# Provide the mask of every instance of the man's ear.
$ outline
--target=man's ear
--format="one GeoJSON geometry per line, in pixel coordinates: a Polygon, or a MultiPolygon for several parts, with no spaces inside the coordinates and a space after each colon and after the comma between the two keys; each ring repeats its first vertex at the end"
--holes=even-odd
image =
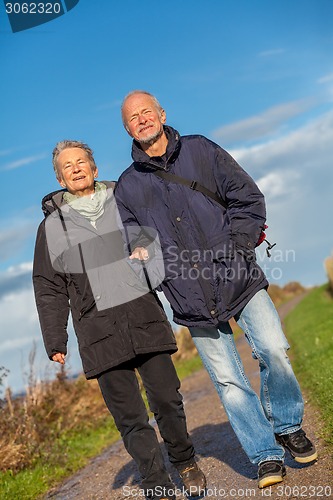
{"type": "Polygon", "coordinates": [[[166,122],[166,113],[164,109],[161,109],[160,114],[160,119],[162,124],[165,124],[166,122]]]}

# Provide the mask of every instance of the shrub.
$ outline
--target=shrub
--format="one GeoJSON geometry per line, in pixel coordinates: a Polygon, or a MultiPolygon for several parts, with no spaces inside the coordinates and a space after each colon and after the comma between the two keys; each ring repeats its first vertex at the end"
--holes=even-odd
{"type": "Polygon", "coordinates": [[[325,259],[324,264],[325,269],[328,277],[329,283],[329,289],[331,294],[333,294],[333,255],[325,259]]]}

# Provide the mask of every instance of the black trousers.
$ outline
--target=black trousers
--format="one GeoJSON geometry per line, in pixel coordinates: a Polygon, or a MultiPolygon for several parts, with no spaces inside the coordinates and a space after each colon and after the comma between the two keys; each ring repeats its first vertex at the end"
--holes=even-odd
{"type": "Polygon", "coordinates": [[[160,486],[168,488],[173,487],[165,466],[155,430],[149,423],[147,411],[141,395],[135,369],[139,371],[147,396],[150,409],[154,415],[167,450],[170,462],[179,468],[193,460],[195,453],[191,439],[188,435],[182,397],[179,391],[180,383],[170,355],[166,353],[152,353],[138,356],[134,359],[120,365],[101,374],[98,378],[99,385],[106,404],[122,437],[125,447],[137,464],[142,478],[142,485],[145,490],[160,486]]]}

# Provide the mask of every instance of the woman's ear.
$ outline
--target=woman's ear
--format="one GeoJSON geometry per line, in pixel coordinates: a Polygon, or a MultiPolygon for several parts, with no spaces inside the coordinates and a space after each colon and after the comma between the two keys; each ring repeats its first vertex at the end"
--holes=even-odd
{"type": "Polygon", "coordinates": [[[66,188],[66,185],[64,181],[62,180],[64,179],[57,178],[58,182],[62,188],[66,188]]]}

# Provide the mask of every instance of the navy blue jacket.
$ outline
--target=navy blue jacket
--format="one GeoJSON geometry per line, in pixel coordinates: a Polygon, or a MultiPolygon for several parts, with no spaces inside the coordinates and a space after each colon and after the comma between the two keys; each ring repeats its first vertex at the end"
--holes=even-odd
{"type": "MultiPolygon", "coordinates": [[[[134,162],[121,176],[115,191],[115,196],[122,221],[125,226],[146,226],[156,229],[159,235],[165,266],[165,278],[159,289],[163,291],[173,310],[175,322],[188,326],[211,326],[230,319],[261,289],[268,286],[264,273],[256,262],[255,247],[265,222],[265,204],[263,195],[253,180],[224,149],[201,135],[181,136],[171,127],[165,126],[168,143],[166,154],[161,157],[149,157],[137,142],[133,140],[132,155],[134,162]],[[186,186],[159,178],[152,172],[158,168],[190,180],[195,180],[224,199],[228,206],[227,210],[205,195],[186,186]]],[[[132,250],[136,243],[132,242],[132,250]]]]}

